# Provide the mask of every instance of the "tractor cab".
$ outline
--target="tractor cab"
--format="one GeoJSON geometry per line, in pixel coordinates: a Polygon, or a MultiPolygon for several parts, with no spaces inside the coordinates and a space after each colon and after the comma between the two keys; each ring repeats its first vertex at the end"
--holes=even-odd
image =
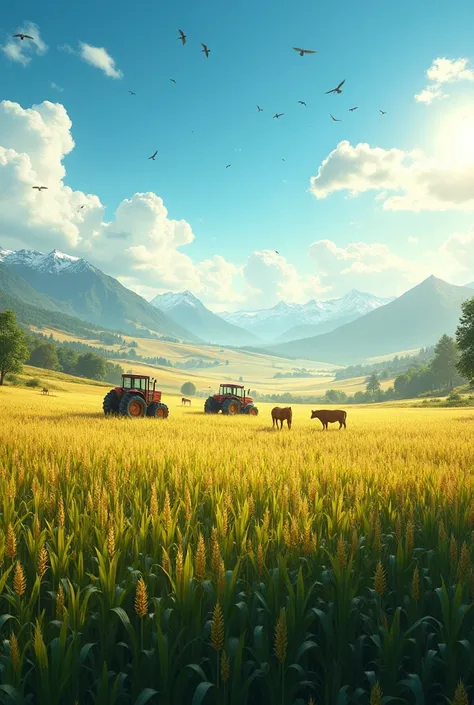
{"type": "Polygon", "coordinates": [[[221,384],[220,387],[219,396],[224,398],[233,397],[237,397],[242,405],[243,406],[253,403],[253,398],[249,396],[250,394],[250,389],[247,390],[247,396],[246,394],[244,385],[232,384],[226,383],[228,384],[221,384]]]}
{"type": "Polygon", "coordinates": [[[118,393],[125,393],[134,392],[143,396],[147,404],[161,401],[161,392],[156,390],[156,379],[144,375],[122,374],[122,386],[117,388],[118,393]]]}

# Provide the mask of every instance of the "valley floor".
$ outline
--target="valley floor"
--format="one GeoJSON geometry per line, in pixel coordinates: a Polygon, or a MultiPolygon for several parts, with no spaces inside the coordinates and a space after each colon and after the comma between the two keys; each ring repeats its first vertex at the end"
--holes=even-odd
{"type": "Polygon", "coordinates": [[[348,406],[347,431],[322,432],[319,422],[310,420],[310,406],[295,406],[293,430],[271,431],[270,405],[261,404],[258,418],[203,415],[201,399],[182,409],[177,396],[168,398],[169,420],[105,418],[100,410],[105,387],[62,380],[51,396],[20,387],[0,387],[0,462],[3,571],[0,586],[4,646],[1,682],[12,701],[24,697],[40,704],[109,703],[101,695],[115,687],[119,703],[231,705],[266,703],[270,705],[323,705],[368,703],[377,680],[384,697],[409,705],[415,692],[432,704],[451,698],[459,681],[474,687],[469,658],[458,658],[457,642],[474,654],[473,618],[458,619],[455,641],[444,646],[453,615],[474,596],[472,532],[474,524],[474,469],[472,459],[474,413],[464,410],[348,406]]]}

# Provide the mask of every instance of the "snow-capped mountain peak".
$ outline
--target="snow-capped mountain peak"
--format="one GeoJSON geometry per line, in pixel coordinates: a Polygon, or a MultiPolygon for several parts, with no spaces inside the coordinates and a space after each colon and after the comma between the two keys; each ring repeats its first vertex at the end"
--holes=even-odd
{"type": "Polygon", "coordinates": [[[83,259],[75,256],[72,256],[55,249],[48,253],[44,253],[34,250],[29,250],[23,249],[16,251],[6,250],[0,247],[0,261],[9,266],[19,266],[34,270],[43,273],[48,273],[55,274],[66,271],[71,272],[77,272],[96,269],[90,263],[83,259]]]}
{"type": "Polygon", "coordinates": [[[170,311],[178,307],[184,306],[190,308],[195,308],[202,307],[203,305],[200,300],[195,297],[189,290],[177,293],[169,292],[162,294],[158,294],[151,302],[155,307],[165,312],[170,311]]]}

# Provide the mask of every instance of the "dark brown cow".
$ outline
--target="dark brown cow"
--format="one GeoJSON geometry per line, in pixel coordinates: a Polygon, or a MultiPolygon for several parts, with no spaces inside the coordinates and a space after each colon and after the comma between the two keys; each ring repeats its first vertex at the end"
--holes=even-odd
{"type": "Polygon", "coordinates": [[[347,412],[343,410],[312,410],[311,419],[316,418],[320,420],[323,426],[323,431],[324,429],[328,430],[328,423],[332,423],[339,422],[339,430],[343,427],[346,428],[346,422],[347,412]]]}
{"type": "Polygon", "coordinates": [[[287,420],[288,429],[291,430],[292,418],[292,411],[291,407],[282,408],[280,407],[274,407],[271,412],[273,424],[274,428],[275,422],[278,429],[278,421],[280,421],[280,429],[282,429],[284,420],[287,420]]]}
{"type": "Polygon", "coordinates": [[[47,388],[43,388],[42,390],[42,394],[45,395],[49,395],[49,389],[47,388]]]}
{"type": "Polygon", "coordinates": [[[182,400],[182,405],[185,406],[187,405],[191,406],[191,400],[183,397],[182,400]]]}

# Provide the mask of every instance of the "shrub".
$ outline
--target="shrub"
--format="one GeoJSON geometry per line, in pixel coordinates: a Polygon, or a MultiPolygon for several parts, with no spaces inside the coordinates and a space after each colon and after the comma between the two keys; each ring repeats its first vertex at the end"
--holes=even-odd
{"type": "Polygon", "coordinates": [[[25,386],[32,388],[36,388],[40,387],[42,383],[40,379],[36,377],[32,378],[26,379],[25,386]]]}

